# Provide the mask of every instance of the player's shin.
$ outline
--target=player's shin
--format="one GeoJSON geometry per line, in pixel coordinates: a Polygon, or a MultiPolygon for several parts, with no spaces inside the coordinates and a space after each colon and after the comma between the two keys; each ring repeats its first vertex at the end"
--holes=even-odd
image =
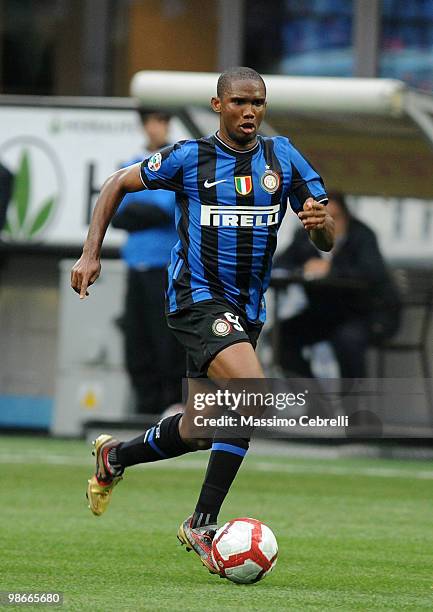
{"type": "Polygon", "coordinates": [[[176,415],[164,418],[156,425],[152,427],[143,434],[127,442],[123,442],[114,450],[112,459],[110,456],[110,462],[115,461],[124,468],[137,464],[157,461],[183,455],[194,450],[181,439],[179,432],[179,424],[182,414],[178,413],[176,415]]]}
{"type": "Polygon", "coordinates": [[[249,446],[249,438],[229,438],[219,437],[217,433],[212,444],[211,453],[205,478],[191,523],[193,528],[216,524],[219,512],[223,502],[226,496],[246,454],[249,446]]]}

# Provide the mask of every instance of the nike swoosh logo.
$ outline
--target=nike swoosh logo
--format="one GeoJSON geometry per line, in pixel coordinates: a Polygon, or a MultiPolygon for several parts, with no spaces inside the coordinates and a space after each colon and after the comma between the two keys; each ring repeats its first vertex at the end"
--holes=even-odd
{"type": "Polygon", "coordinates": [[[209,182],[207,178],[206,181],[204,183],[204,187],[206,188],[210,188],[220,183],[228,181],[226,180],[228,179],[224,179],[213,182],[209,182]]]}

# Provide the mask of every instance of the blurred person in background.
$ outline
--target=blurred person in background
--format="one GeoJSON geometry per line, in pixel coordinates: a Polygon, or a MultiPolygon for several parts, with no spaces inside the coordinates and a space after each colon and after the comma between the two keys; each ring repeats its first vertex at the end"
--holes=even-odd
{"type": "MultiPolygon", "coordinates": [[[[170,252],[177,240],[174,217],[175,203],[175,194],[165,190],[145,191],[126,194],[112,222],[114,228],[126,230],[129,234],[121,252],[128,269],[124,314],[120,322],[125,342],[125,362],[135,397],[135,412],[153,414],[161,412],[161,408],[179,404],[181,400],[181,381],[185,373],[185,352],[168,327],[164,313],[164,302],[166,267],[170,257],[170,252]]],[[[129,166],[158,151],[168,145],[169,114],[158,111],[140,109],[139,113],[146,140],[145,150],[124,165],[129,166]]]]}
{"type": "Polygon", "coordinates": [[[337,191],[328,191],[328,211],[335,221],[335,246],[329,253],[320,252],[310,240],[302,228],[297,231],[291,244],[276,260],[274,267],[297,273],[301,272],[305,279],[329,279],[329,286],[304,283],[307,306],[302,312],[281,322],[279,343],[280,365],[287,373],[294,373],[301,377],[312,377],[311,361],[306,355],[306,348],[323,341],[330,341],[339,367],[341,378],[363,378],[367,376],[366,353],[369,344],[392,337],[398,329],[400,307],[398,294],[379,248],[375,233],[368,226],[351,214],[342,193],[337,191]],[[359,288],[338,286],[338,280],[359,281],[359,288]]]}

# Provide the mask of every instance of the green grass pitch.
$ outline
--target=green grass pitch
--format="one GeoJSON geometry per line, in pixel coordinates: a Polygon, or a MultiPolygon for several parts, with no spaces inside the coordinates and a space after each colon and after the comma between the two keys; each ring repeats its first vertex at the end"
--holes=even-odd
{"type": "Polygon", "coordinates": [[[62,609],[102,611],[121,610],[184,611],[369,610],[431,610],[433,606],[433,467],[431,463],[360,459],[292,459],[249,455],[222,510],[221,521],[245,515],[261,519],[273,529],[279,542],[280,554],[275,572],[262,582],[252,586],[238,586],[209,574],[191,551],[188,555],[175,539],[178,524],[192,511],[203,476],[207,455],[199,454],[131,469],[115,491],[109,512],[101,518],[92,517],[84,499],[85,483],[94,466],[86,443],[2,436],[0,440],[0,590],[62,591],[65,601],[62,609]]]}

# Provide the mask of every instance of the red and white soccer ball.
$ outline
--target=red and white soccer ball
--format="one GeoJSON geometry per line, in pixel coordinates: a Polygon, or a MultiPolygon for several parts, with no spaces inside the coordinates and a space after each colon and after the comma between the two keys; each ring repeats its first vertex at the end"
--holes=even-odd
{"type": "Polygon", "coordinates": [[[219,569],[222,576],[236,583],[250,584],[261,580],[273,570],[277,562],[278,548],[276,539],[270,528],[258,520],[250,518],[238,518],[228,522],[217,531],[214,537],[212,547],[212,557],[215,564],[219,569]]]}

